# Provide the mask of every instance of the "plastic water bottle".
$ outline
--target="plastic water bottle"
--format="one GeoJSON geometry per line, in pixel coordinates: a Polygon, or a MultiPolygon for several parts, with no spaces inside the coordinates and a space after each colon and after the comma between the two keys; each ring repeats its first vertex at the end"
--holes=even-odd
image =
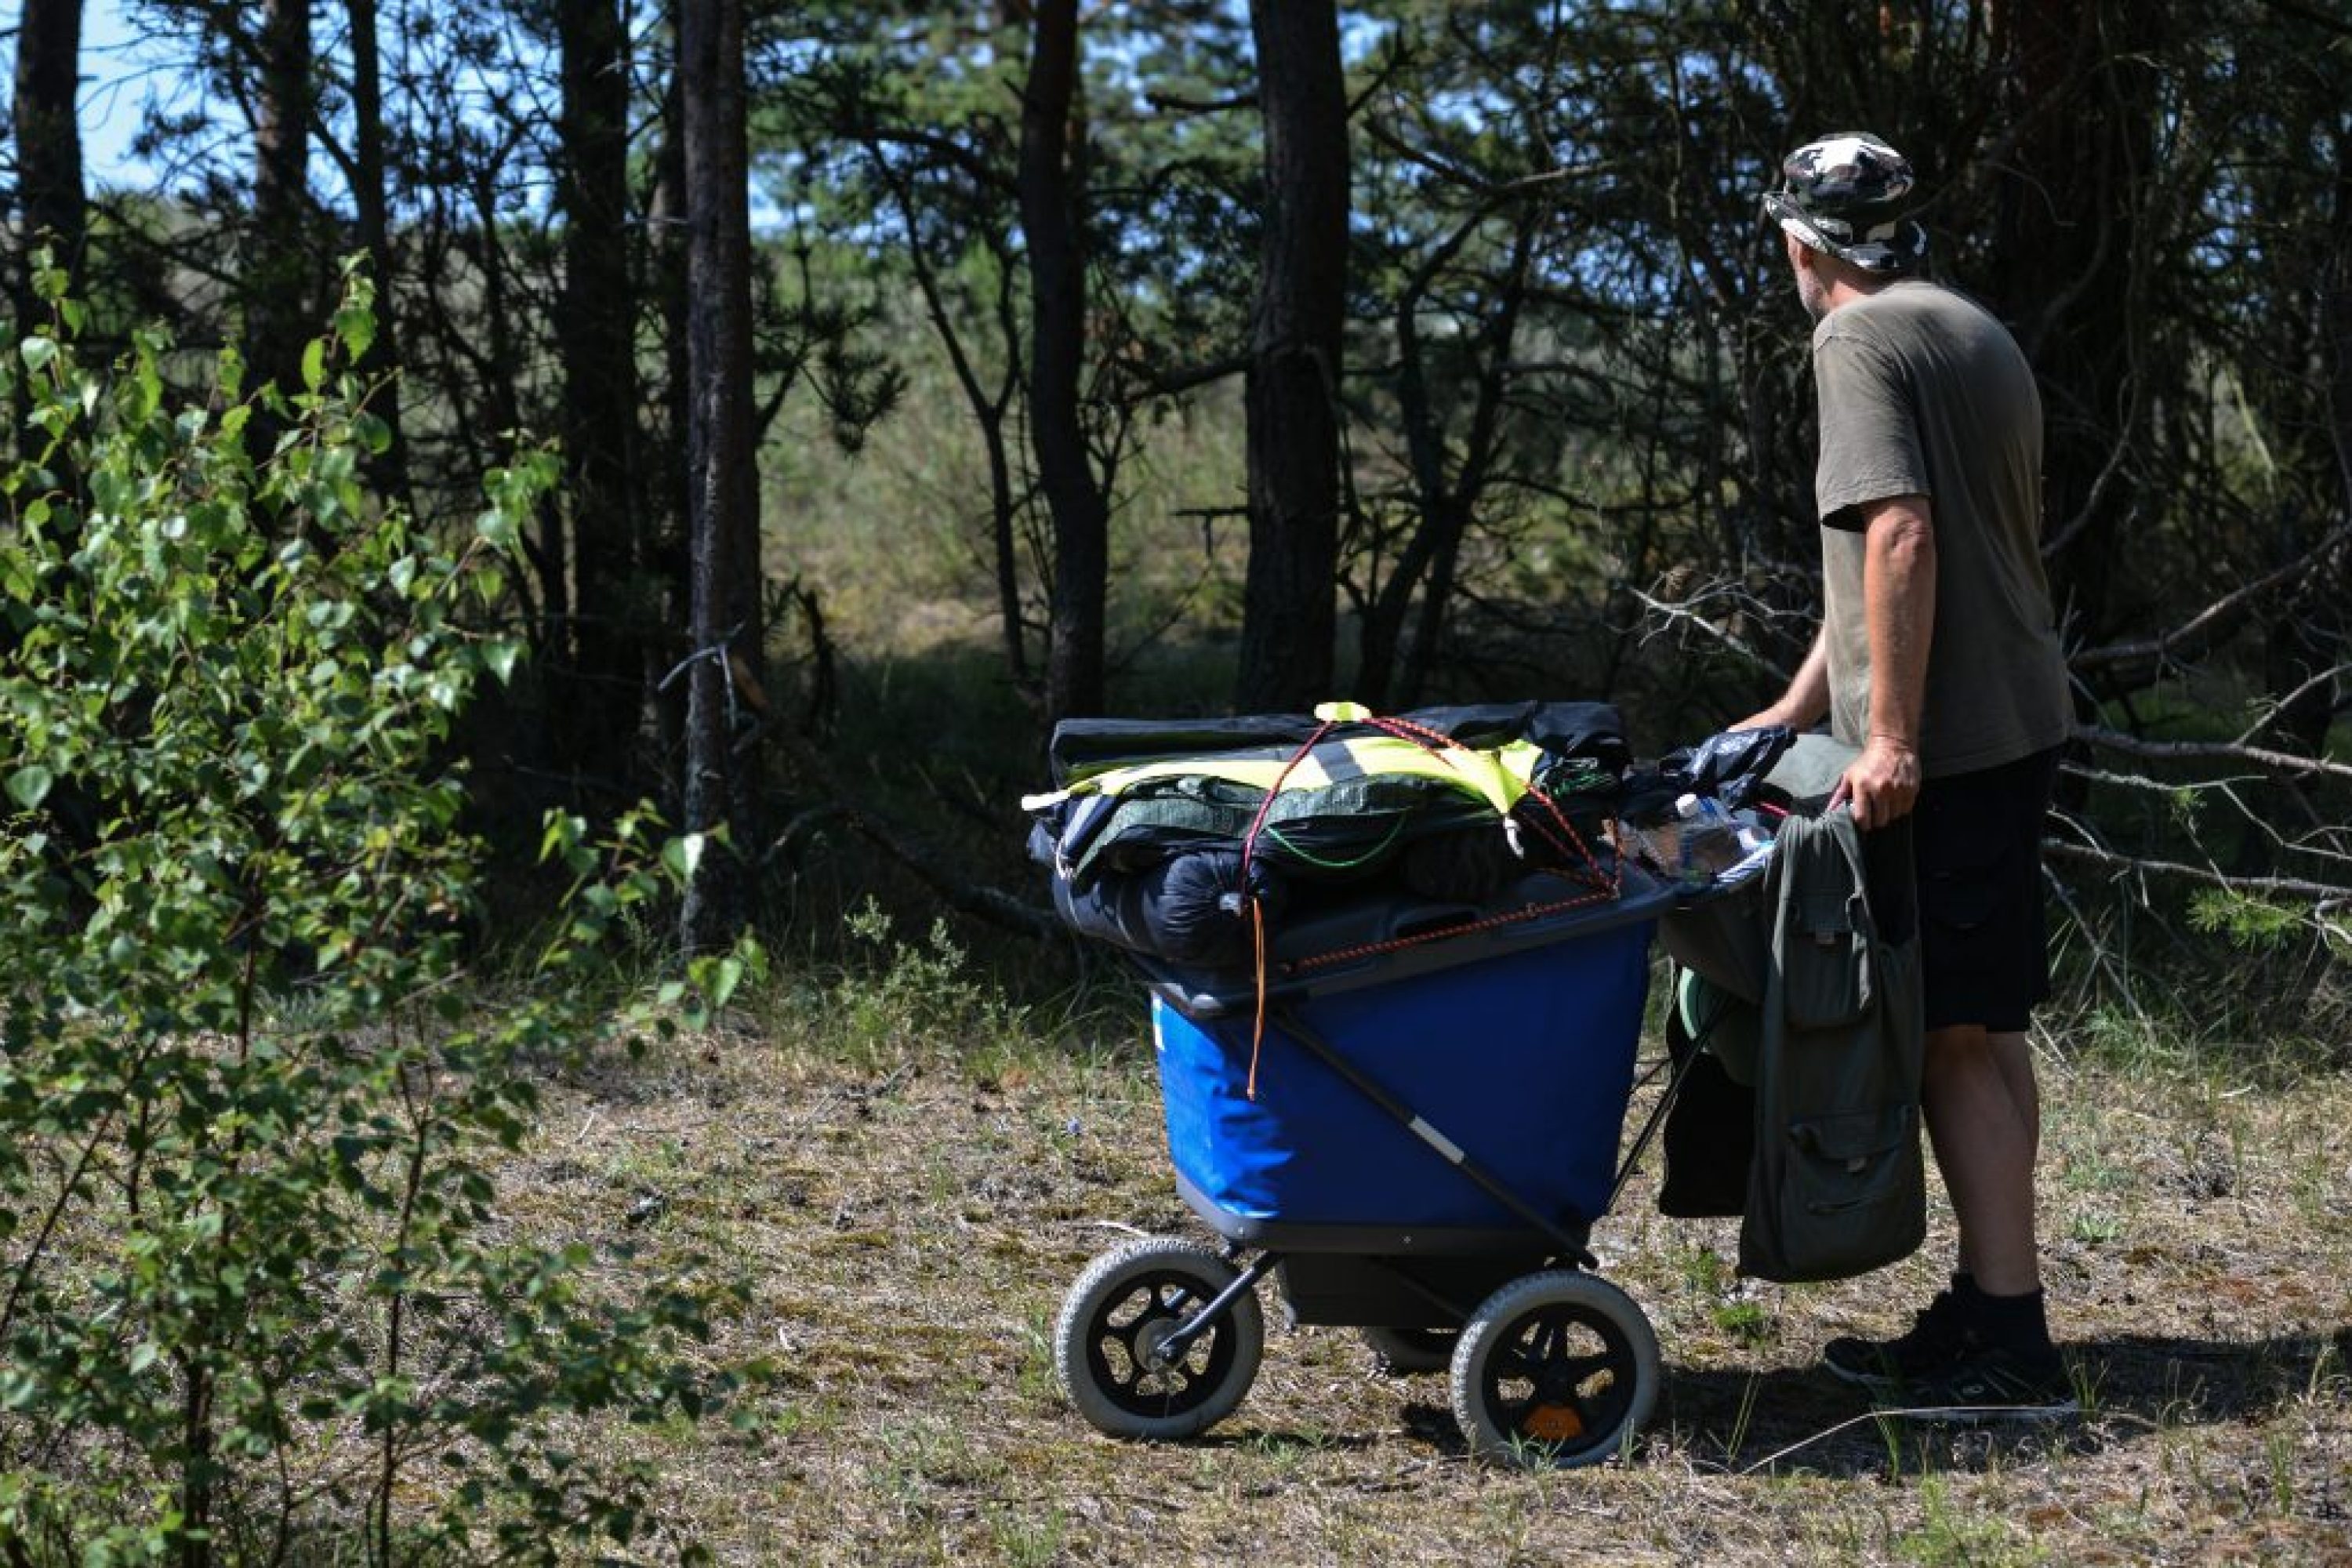
{"type": "Polygon", "coordinates": [[[1738,827],[1719,801],[1693,793],[1681,795],[1675,805],[1681,822],[1678,836],[1681,876],[1686,883],[1702,886],[1739,862],[1748,852],[1738,827]]]}

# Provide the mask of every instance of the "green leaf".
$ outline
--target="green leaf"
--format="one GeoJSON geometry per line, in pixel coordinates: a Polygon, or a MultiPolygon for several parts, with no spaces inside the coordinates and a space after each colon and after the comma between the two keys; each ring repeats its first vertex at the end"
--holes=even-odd
{"type": "Polygon", "coordinates": [[[333,327],[342,344],[350,360],[355,363],[363,358],[373,342],[376,334],[376,324],[373,312],[362,308],[348,305],[334,312],[333,327]]]}
{"type": "Polygon", "coordinates": [[[54,776],[49,769],[39,763],[23,765],[10,774],[5,786],[8,794],[23,809],[29,811],[37,809],[53,787],[54,776]]]}
{"type": "Polygon", "coordinates": [[[45,336],[30,335],[21,341],[19,351],[28,371],[38,373],[54,362],[59,347],[55,341],[45,336]]]}
{"type": "Polygon", "coordinates": [[[584,837],[586,826],[584,820],[577,816],[551,811],[547,814],[539,858],[543,862],[560,854],[567,856],[584,837]]]}
{"type": "Polygon", "coordinates": [[[318,392],[324,382],[326,344],[324,339],[314,339],[306,347],[301,361],[301,375],[306,389],[313,393],[318,392]]]}
{"type": "Polygon", "coordinates": [[[482,650],[485,664],[502,685],[509,682],[513,669],[524,650],[523,644],[518,639],[499,638],[491,640],[485,644],[482,650]]]}
{"type": "Polygon", "coordinates": [[[700,979],[709,1005],[714,1011],[724,1007],[740,986],[744,974],[744,966],[740,960],[730,955],[704,964],[700,979]]]}
{"type": "Polygon", "coordinates": [[[663,865],[677,884],[683,885],[691,881],[698,869],[706,847],[706,835],[695,833],[670,839],[664,845],[661,854],[663,865]]]}

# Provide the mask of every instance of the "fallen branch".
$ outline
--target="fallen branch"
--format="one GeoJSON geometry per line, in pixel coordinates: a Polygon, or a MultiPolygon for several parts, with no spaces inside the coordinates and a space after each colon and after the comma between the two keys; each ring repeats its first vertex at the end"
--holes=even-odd
{"type": "Polygon", "coordinates": [[[2071,656],[2069,663],[2077,670],[2100,668],[2143,660],[2159,661],[2200,650],[2217,636],[2236,626],[2238,612],[2251,613],[2252,603],[2280,585],[2311,577],[2315,562],[2352,536],[2352,527],[2339,527],[2316,543],[2307,553],[2267,574],[2246,583],[2221,597],[2178,627],[2148,639],[2081,650],[2071,656]]]}
{"type": "Polygon", "coordinates": [[[2311,677],[2294,689],[2268,704],[2268,710],[2260,720],[2237,738],[2237,743],[2243,744],[2248,742],[2303,697],[2333,682],[2352,669],[2352,665],[2337,664],[2311,677]]]}
{"type": "Polygon", "coordinates": [[[2100,866],[2121,872],[2158,875],[2198,881],[2219,889],[2257,896],[2287,896],[2309,899],[2325,905],[2352,900],[2352,886],[2322,883],[2294,878],[2232,876],[2215,868],[2124,855],[2088,845],[2053,840],[2042,845],[2045,857],[2100,866]]]}
{"type": "Polygon", "coordinates": [[[2314,773],[2352,780],[2352,765],[2231,742],[2162,742],[2147,741],[2115,731],[2089,726],[2078,726],[2074,733],[2078,741],[2138,756],[2167,759],[2223,759],[2249,763],[2280,772],[2300,774],[2314,773]]]}

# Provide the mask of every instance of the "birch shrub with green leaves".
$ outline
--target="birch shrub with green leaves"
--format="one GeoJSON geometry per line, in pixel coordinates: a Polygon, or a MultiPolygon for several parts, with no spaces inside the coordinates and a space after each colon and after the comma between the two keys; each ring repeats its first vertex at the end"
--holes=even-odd
{"type": "Polygon", "coordinates": [[[531,1559],[629,1539],[643,1528],[649,1478],[567,1450],[576,1416],[691,1417],[711,1393],[683,1354],[709,1303],[652,1284],[618,1302],[586,1289],[586,1250],[537,1251],[502,1242],[491,1168],[533,1125],[533,1078],[596,1034],[593,952],[633,904],[663,895],[660,859],[556,819],[546,841],[582,878],[552,945],[488,1005],[468,967],[481,846],[466,833],[450,726],[480,679],[505,677],[517,646],[487,632],[520,524],[554,472],[539,452],[497,473],[471,538],[453,551],[375,500],[362,476],[387,436],[352,366],[373,334],[366,279],[352,273],[331,333],[311,347],[299,389],[247,394],[233,353],[198,378],[160,334],[142,331],[111,366],[79,362],[78,307],[48,276],[49,325],[7,334],[3,396],[28,414],[0,492],[0,1562],[531,1559]]]}

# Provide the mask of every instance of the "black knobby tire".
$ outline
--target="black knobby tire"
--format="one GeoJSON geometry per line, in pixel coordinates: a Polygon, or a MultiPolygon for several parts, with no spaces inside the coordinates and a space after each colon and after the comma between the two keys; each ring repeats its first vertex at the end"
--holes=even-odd
{"type": "Polygon", "coordinates": [[[1448,1370],[1461,1331],[1449,1329],[1366,1326],[1359,1331],[1384,1371],[1395,1375],[1423,1375],[1448,1370]]]}
{"type": "Polygon", "coordinates": [[[1617,1287],[1589,1274],[1563,1268],[1525,1276],[1500,1288],[1474,1314],[1453,1357],[1450,1389],[1454,1414],[1474,1455],[1486,1461],[1531,1468],[1577,1467],[1599,1462],[1619,1451],[1647,1417],[1654,1405],[1662,1374],[1655,1333],[1638,1306],[1617,1287]]]}
{"type": "Polygon", "coordinates": [[[1070,1401],[1091,1425],[1117,1437],[1163,1440],[1195,1436],[1232,1412],[1249,1390],[1263,1355],[1263,1312],[1255,1292],[1244,1292],[1172,1362],[1156,1353],[1171,1331],[1191,1321],[1238,1276],[1233,1266],[1205,1247],[1171,1239],[1144,1237],[1096,1258],[1073,1284],[1057,1318],[1053,1342],[1056,1374],[1070,1401]]]}

